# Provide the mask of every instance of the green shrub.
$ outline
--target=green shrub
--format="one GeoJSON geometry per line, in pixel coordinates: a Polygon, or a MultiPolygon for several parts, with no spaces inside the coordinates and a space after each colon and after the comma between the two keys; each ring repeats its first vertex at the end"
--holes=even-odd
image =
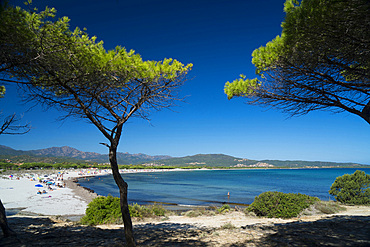
{"type": "Polygon", "coordinates": [[[218,213],[223,214],[229,212],[231,208],[229,205],[226,204],[221,207],[217,209],[218,213]]]}
{"type": "MultiPolygon", "coordinates": [[[[120,206],[120,202],[119,198],[110,195],[106,197],[101,196],[96,198],[91,202],[88,205],[85,216],[81,220],[81,224],[94,225],[112,223],[122,223],[121,216],[120,206]]],[[[129,205],[130,217],[140,218],[160,216],[164,216],[168,212],[162,205],[156,204],[147,206],[143,206],[136,204],[132,204],[134,205],[129,205]]]]}
{"type": "Polygon", "coordinates": [[[333,195],[338,202],[349,204],[360,205],[370,205],[370,175],[365,174],[365,172],[357,170],[353,175],[346,174],[342,176],[336,178],[329,191],[329,194],[333,195]]]}
{"type": "Polygon", "coordinates": [[[162,205],[158,204],[150,205],[146,206],[135,204],[131,205],[129,205],[129,209],[131,217],[143,218],[150,217],[161,216],[165,216],[168,212],[162,205]]]}
{"type": "Polygon", "coordinates": [[[110,223],[114,223],[119,219],[121,215],[120,206],[120,202],[119,198],[114,197],[110,195],[106,197],[101,196],[96,198],[88,204],[85,216],[81,220],[82,224],[94,225],[110,223]]]}
{"type": "Polygon", "coordinates": [[[146,214],[144,207],[137,204],[132,204],[134,205],[129,205],[130,216],[133,217],[141,218],[143,217],[143,213],[146,214]]]}
{"type": "Polygon", "coordinates": [[[255,198],[254,202],[246,210],[253,212],[258,216],[263,216],[271,218],[290,218],[298,216],[298,214],[320,199],[299,193],[297,194],[292,193],[272,192],[264,192],[255,198]]]}
{"type": "Polygon", "coordinates": [[[153,204],[155,205],[151,205],[150,208],[154,215],[157,216],[165,216],[168,211],[168,210],[165,209],[162,205],[158,204],[153,204]]]}

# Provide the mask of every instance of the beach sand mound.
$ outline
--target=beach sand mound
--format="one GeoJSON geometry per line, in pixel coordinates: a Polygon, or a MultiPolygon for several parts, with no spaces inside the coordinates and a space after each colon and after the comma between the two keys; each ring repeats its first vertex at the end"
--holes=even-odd
{"type": "MultiPolygon", "coordinates": [[[[249,217],[236,212],[231,214],[190,218],[182,216],[173,216],[163,221],[156,219],[151,222],[142,222],[134,223],[134,231],[138,246],[271,246],[370,246],[370,207],[347,207],[350,209],[342,214],[326,216],[306,216],[302,218],[286,220],[249,217]],[[213,222],[220,222],[213,225],[213,222]]],[[[9,217],[9,224],[18,234],[17,238],[13,237],[5,238],[0,234],[0,246],[124,246],[123,225],[83,226],[55,217],[14,215],[9,217]]]]}

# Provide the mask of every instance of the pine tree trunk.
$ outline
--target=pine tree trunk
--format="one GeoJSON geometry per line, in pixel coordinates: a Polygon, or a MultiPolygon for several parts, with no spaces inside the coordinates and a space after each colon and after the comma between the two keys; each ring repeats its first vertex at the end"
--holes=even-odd
{"type": "Polygon", "coordinates": [[[5,209],[0,199],[0,225],[2,229],[4,236],[4,237],[15,236],[16,234],[15,232],[11,230],[8,224],[6,216],[5,209]]]}
{"type": "Polygon", "coordinates": [[[127,195],[128,187],[128,185],[123,179],[119,172],[116,156],[117,149],[117,145],[114,145],[112,142],[111,145],[109,149],[109,157],[113,174],[114,179],[116,183],[119,188],[120,194],[120,202],[122,217],[124,224],[124,229],[126,241],[128,247],[135,247],[136,245],[134,237],[132,223],[129,211],[127,195]]]}

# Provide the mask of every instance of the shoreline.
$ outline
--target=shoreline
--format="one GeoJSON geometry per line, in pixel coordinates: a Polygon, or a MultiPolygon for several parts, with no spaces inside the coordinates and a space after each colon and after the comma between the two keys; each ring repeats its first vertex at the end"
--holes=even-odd
{"type": "MultiPolygon", "coordinates": [[[[30,170],[8,171],[0,176],[0,198],[6,210],[7,215],[21,214],[24,215],[36,215],[72,217],[84,215],[88,204],[99,195],[89,188],[83,187],[77,181],[82,178],[112,175],[111,169],[99,169],[93,168],[91,169],[79,169],[57,170],[30,170]],[[52,190],[48,190],[46,184],[39,183],[39,179],[50,178],[54,178],[51,180],[56,180],[57,177],[64,179],[57,181],[52,181],[54,183],[65,183],[65,188],[60,188],[55,185],[51,185],[52,190]],[[38,189],[34,186],[37,184],[42,184],[41,191],[45,190],[46,194],[37,194],[38,189]]],[[[122,173],[159,172],[176,171],[184,171],[187,169],[146,169],[142,170],[134,169],[124,169],[119,171],[122,173]]]]}
{"type": "MultiPolygon", "coordinates": [[[[30,170],[10,171],[0,175],[0,197],[7,212],[15,213],[19,213],[27,215],[58,215],[67,216],[84,215],[88,204],[99,195],[90,188],[82,186],[78,183],[79,180],[98,176],[107,176],[112,174],[111,169],[103,169],[92,168],[88,169],[49,170],[30,170]],[[58,188],[43,195],[36,195],[35,185],[39,181],[29,181],[32,176],[39,176],[56,177],[63,174],[63,181],[67,187],[63,188],[58,188]],[[63,210],[61,206],[67,203],[67,208],[63,210]],[[9,178],[9,174],[13,174],[13,178],[9,178]],[[20,180],[15,179],[19,176],[20,180]]],[[[192,171],[217,170],[225,170],[223,169],[182,169],[178,168],[172,169],[121,169],[120,174],[135,173],[164,172],[175,171],[192,171]]],[[[190,210],[201,207],[207,207],[207,205],[202,206],[192,205],[183,205],[163,202],[147,201],[148,204],[160,203],[172,211],[183,211],[190,210]]],[[[217,203],[244,207],[249,205],[239,203],[221,202],[217,203]]],[[[247,168],[250,169],[261,169],[259,168],[247,168]]],[[[246,170],[242,168],[236,170],[246,170]]],[[[331,168],[322,168],[326,170],[331,168]]]]}
{"type": "MultiPolygon", "coordinates": [[[[324,244],[346,246],[364,246],[370,243],[368,233],[370,229],[370,206],[345,206],[348,210],[334,214],[307,215],[290,219],[266,218],[247,215],[241,211],[233,211],[229,213],[195,217],[172,215],[164,217],[146,218],[141,220],[133,218],[133,225],[137,243],[141,246],[209,246],[221,247],[228,246],[279,246],[288,244],[287,240],[294,246],[312,246],[318,246],[324,244]]],[[[124,241],[123,226],[118,224],[91,226],[84,226],[77,223],[79,216],[84,215],[88,201],[93,199],[97,195],[78,185],[75,181],[84,177],[109,175],[109,171],[91,173],[92,170],[85,170],[86,175],[75,170],[65,170],[62,178],[67,187],[48,192],[51,197],[46,197],[36,194],[35,184],[39,181],[31,181],[28,177],[31,172],[20,172],[14,173],[13,178],[4,178],[5,174],[0,175],[0,191],[1,199],[8,213],[9,206],[17,206],[21,209],[19,213],[7,216],[9,225],[17,234],[17,238],[4,238],[0,233],[0,246],[16,246],[16,247],[49,245],[60,246],[94,246],[98,243],[103,246],[121,246],[124,241]]],[[[43,176],[58,173],[58,171],[32,171],[43,176]]]]}

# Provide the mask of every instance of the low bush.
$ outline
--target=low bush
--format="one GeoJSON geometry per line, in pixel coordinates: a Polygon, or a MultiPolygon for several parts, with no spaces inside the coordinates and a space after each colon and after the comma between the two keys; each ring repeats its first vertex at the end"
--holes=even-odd
{"type": "Polygon", "coordinates": [[[106,197],[100,196],[91,201],[88,205],[85,216],[81,220],[81,224],[94,225],[112,223],[116,222],[120,219],[121,215],[120,206],[120,202],[119,198],[111,196],[106,197]]]}
{"type": "MultiPolygon", "coordinates": [[[[122,223],[121,213],[120,206],[120,202],[119,198],[110,195],[106,197],[101,196],[96,198],[88,204],[85,216],[80,220],[81,224],[93,225],[115,223],[122,223]]],[[[129,206],[130,216],[136,218],[140,218],[160,216],[164,216],[168,211],[161,205],[157,204],[145,206],[134,204],[129,206]]]]}
{"type": "Polygon", "coordinates": [[[146,206],[142,205],[134,204],[133,205],[129,205],[129,209],[131,217],[142,218],[160,216],[165,216],[168,211],[161,205],[159,204],[150,205],[146,206]]]}
{"type": "Polygon", "coordinates": [[[217,209],[217,212],[221,214],[223,214],[229,212],[231,208],[229,205],[226,204],[221,207],[217,209]]]}
{"type": "Polygon", "coordinates": [[[254,201],[246,210],[253,212],[258,216],[263,216],[271,218],[288,218],[297,217],[299,213],[300,213],[314,203],[320,199],[299,193],[298,194],[290,193],[274,192],[265,192],[256,197],[254,201]]]}
{"type": "Polygon", "coordinates": [[[370,175],[366,174],[362,171],[357,170],[354,174],[346,174],[342,176],[336,178],[330,189],[329,194],[333,195],[338,202],[349,204],[360,205],[370,205],[370,175]]]}

